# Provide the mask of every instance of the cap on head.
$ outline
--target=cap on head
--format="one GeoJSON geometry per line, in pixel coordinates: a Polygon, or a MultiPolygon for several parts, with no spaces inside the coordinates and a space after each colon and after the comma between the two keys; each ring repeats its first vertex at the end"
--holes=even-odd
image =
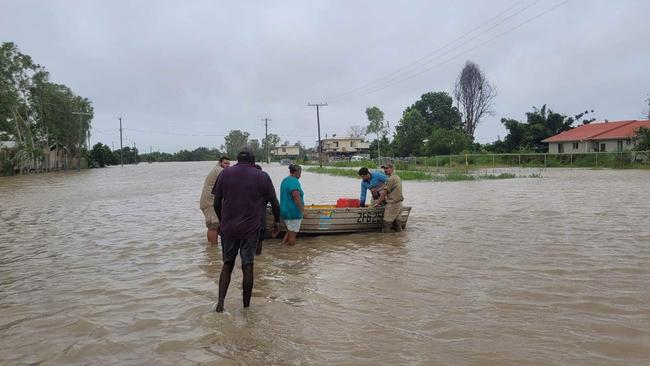
{"type": "Polygon", "coordinates": [[[237,156],[237,160],[238,162],[242,162],[255,163],[255,154],[254,149],[253,149],[249,146],[243,146],[239,151],[237,156]]]}
{"type": "Polygon", "coordinates": [[[389,163],[381,165],[382,170],[383,169],[390,168],[394,168],[394,167],[392,163],[389,163]]]}

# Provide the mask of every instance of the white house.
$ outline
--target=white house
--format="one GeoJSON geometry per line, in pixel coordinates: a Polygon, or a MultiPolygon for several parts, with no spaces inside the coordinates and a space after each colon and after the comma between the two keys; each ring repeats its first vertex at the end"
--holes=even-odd
{"type": "Polygon", "coordinates": [[[630,150],[635,146],[637,132],[640,127],[645,127],[650,129],[650,120],[629,120],[627,121],[622,121],[595,123],[586,124],[550,137],[541,141],[549,144],[549,153],[554,154],[586,153],[587,152],[612,152],[630,150]]]}
{"type": "Polygon", "coordinates": [[[300,154],[300,147],[298,146],[281,146],[271,150],[271,154],[275,156],[288,157],[298,157],[300,154]]]}
{"type": "Polygon", "coordinates": [[[370,144],[362,138],[343,137],[345,138],[330,138],[321,140],[322,144],[322,152],[327,156],[350,156],[365,152],[370,149],[370,144]]]}

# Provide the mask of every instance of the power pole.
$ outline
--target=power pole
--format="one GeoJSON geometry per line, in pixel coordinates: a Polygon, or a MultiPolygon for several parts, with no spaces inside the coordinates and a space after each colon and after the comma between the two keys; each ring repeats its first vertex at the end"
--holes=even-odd
{"type": "Polygon", "coordinates": [[[83,136],[82,116],[84,115],[88,116],[92,114],[89,113],[79,111],[81,112],[72,112],[72,114],[77,115],[79,115],[79,138],[77,152],[78,159],[77,162],[77,171],[80,171],[81,155],[81,147],[84,139],[83,136]]]}
{"type": "Polygon", "coordinates": [[[120,126],[120,153],[121,167],[123,167],[123,147],[122,126],[122,117],[118,117],[120,126]]]}
{"type": "Polygon", "coordinates": [[[137,163],[137,156],[136,143],[134,140],[133,144],[134,158],[134,165],[137,165],[138,161],[137,163]]]}
{"type": "Polygon", "coordinates": [[[317,103],[313,104],[308,102],[308,106],[314,106],[316,107],[317,115],[318,137],[318,150],[319,166],[322,167],[322,147],[320,130],[319,113],[319,107],[324,106],[328,106],[328,104],[326,103],[317,103]]]}
{"type": "Polygon", "coordinates": [[[262,118],[261,120],[265,122],[265,131],[266,151],[266,156],[267,164],[270,164],[270,154],[269,150],[268,131],[268,121],[271,121],[271,119],[267,118],[262,118]]]}

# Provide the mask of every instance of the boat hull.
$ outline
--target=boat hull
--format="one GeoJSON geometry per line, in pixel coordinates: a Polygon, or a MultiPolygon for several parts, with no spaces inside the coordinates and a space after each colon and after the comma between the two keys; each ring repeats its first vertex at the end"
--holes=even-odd
{"type": "MultiPolygon", "coordinates": [[[[361,208],[337,208],[334,206],[305,206],[306,216],[303,220],[300,229],[300,234],[318,235],[344,233],[377,231],[381,230],[383,223],[384,208],[365,207],[361,208]]],[[[412,208],[404,206],[400,216],[401,228],[405,228],[412,208]]],[[[273,216],[269,207],[266,219],[267,233],[270,233],[273,221],[273,216]]],[[[280,231],[286,231],[286,226],[282,222],[280,225],[280,231]]]]}

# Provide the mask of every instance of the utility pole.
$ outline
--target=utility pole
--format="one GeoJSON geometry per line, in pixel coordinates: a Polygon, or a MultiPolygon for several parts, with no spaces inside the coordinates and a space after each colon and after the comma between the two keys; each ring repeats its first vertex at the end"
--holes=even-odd
{"type": "Polygon", "coordinates": [[[118,117],[120,126],[120,153],[121,167],[123,167],[123,148],[122,143],[123,145],[122,132],[122,117],[118,117]]]}
{"type": "Polygon", "coordinates": [[[136,143],[134,140],[133,144],[134,158],[134,165],[137,165],[138,161],[137,160],[137,156],[136,143]]]}
{"type": "Polygon", "coordinates": [[[77,162],[77,171],[80,171],[81,155],[81,146],[84,141],[83,135],[82,116],[84,115],[89,116],[92,114],[85,112],[80,112],[82,111],[78,112],[72,112],[72,114],[77,115],[79,115],[79,138],[77,152],[78,159],[77,162]]]}
{"type": "Polygon", "coordinates": [[[316,107],[317,115],[318,137],[318,150],[319,166],[322,167],[322,147],[320,130],[319,111],[319,107],[324,106],[328,106],[328,104],[326,103],[317,103],[313,104],[308,102],[308,106],[314,106],[316,107]]]}
{"type": "Polygon", "coordinates": [[[267,164],[270,164],[270,154],[269,150],[268,131],[268,121],[271,121],[271,119],[267,118],[262,118],[261,120],[265,122],[265,130],[266,152],[266,156],[267,164]]]}

